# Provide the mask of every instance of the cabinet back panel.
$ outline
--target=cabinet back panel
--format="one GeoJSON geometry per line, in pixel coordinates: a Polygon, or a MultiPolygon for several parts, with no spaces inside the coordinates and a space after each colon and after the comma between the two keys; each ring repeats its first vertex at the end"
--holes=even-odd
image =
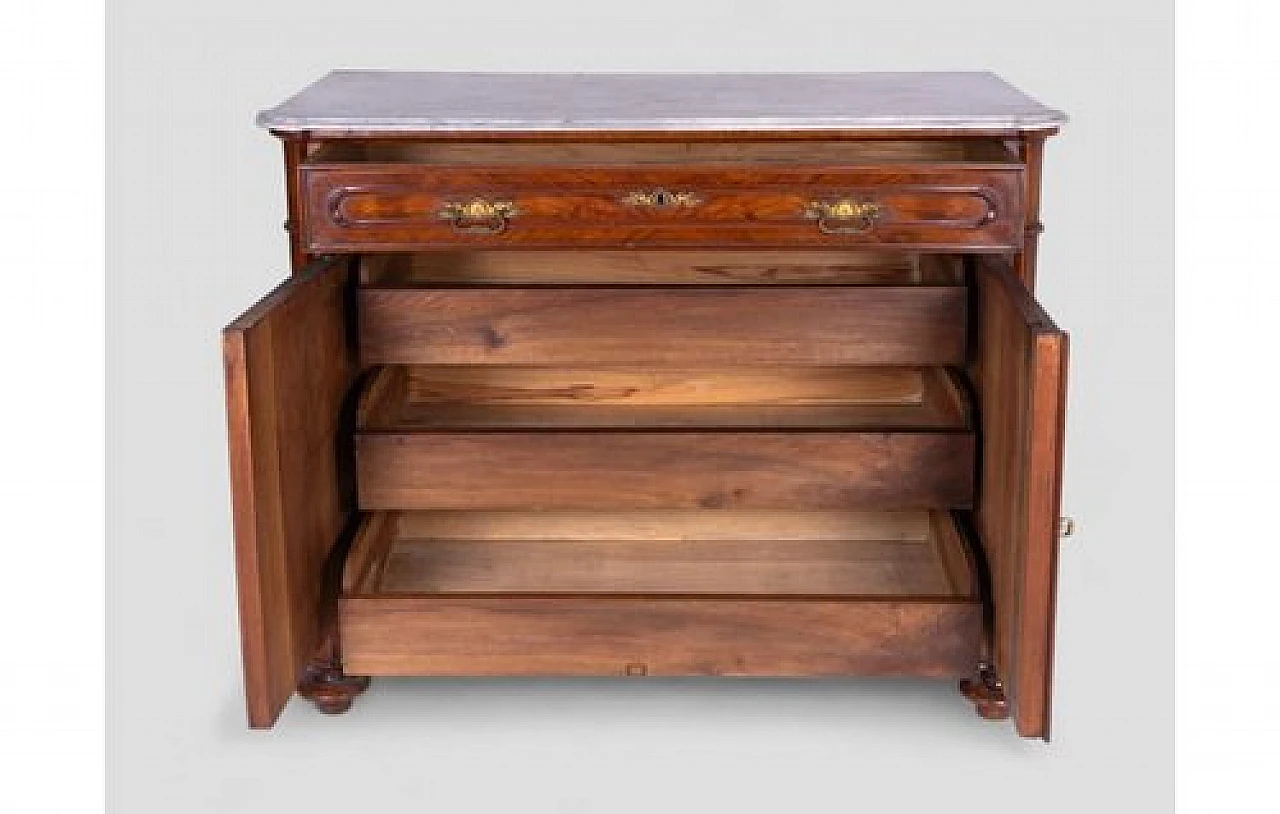
{"type": "Polygon", "coordinates": [[[360,348],[365,364],[669,364],[730,365],[799,364],[945,365],[965,362],[966,293],[964,287],[684,287],[656,288],[360,289],[360,348]]]}
{"type": "Polygon", "coordinates": [[[394,287],[501,284],[512,285],[618,285],[641,284],[666,285],[759,285],[784,284],[869,285],[962,285],[963,275],[959,256],[873,251],[691,251],[667,250],[489,251],[428,251],[412,254],[369,254],[361,256],[361,284],[394,287]]]}

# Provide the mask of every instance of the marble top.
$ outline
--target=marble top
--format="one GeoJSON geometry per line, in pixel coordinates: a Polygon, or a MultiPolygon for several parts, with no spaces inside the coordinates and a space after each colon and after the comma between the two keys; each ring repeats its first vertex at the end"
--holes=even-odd
{"type": "Polygon", "coordinates": [[[747,130],[751,131],[888,129],[1033,130],[1054,128],[1066,121],[1065,114],[1045,106],[988,72],[756,74],[605,74],[467,73],[340,70],[330,73],[274,108],[260,112],[256,120],[261,127],[282,131],[353,132],[412,131],[666,131],[747,130]]]}

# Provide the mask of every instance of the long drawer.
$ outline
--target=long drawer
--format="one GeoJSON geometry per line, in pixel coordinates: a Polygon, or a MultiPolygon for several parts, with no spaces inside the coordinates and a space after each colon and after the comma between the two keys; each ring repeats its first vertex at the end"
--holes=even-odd
{"type": "Polygon", "coordinates": [[[802,431],[779,432],[659,430],[619,431],[503,431],[467,432],[445,431],[361,432],[355,442],[360,507],[367,509],[459,508],[694,508],[751,507],[852,508],[970,507],[973,495],[974,440],[970,433],[802,431]]]}
{"type": "Polygon", "coordinates": [[[975,444],[965,390],[953,376],[938,368],[865,368],[844,366],[773,371],[767,368],[683,369],[464,367],[386,367],[370,381],[358,411],[355,447],[359,501],[362,509],[773,508],[963,508],[972,504],[975,444]]]}
{"type": "Polygon", "coordinates": [[[967,554],[946,512],[633,512],[624,514],[589,512],[460,512],[376,513],[367,515],[348,558],[340,606],[344,669],[360,675],[429,675],[696,676],[967,675],[980,651],[982,612],[967,554]]]}
{"type": "Polygon", "coordinates": [[[312,251],[392,251],[440,248],[565,247],[887,247],[934,250],[1005,251],[1018,249],[1023,238],[1022,169],[1019,165],[907,164],[864,167],[601,167],[437,166],[394,163],[320,163],[305,165],[299,170],[305,245],[312,251]]]}

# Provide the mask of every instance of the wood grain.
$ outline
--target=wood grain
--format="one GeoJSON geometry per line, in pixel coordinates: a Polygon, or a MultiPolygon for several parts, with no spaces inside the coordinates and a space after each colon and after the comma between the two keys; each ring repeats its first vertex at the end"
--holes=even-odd
{"type": "Polygon", "coordinates": [[[1006,686],[1018,732],[1024,736],[1049,737],[1056,566],[1068,337],[1055,326],[1005,262],[982,263],[975,273],[979,320],[979,339],[973,377],[979,393],[983,450],[976,523],[990,566],[994,606],[994,659],[1006,686]]]}
{"type": "Polygon", "coordinates": [[[295,688],[304,665],[320,643],[320,594],[325,561],[354,505],[351,494],[344,490],[339,461],[339,413],[356,371],[344,313],[344,293],[349,269],[346,260],[316,264],[276,289],[225,329],[223,336],[234,531],[247,707],[251,727],[270,727],[295,688]]]}
{"type": "Polygon", "coordinates": [[[972,504],[974,440],[969,433],[745,432],[724,431],[438,432],[358,434],[356,446],[360,506],[364,509],[501,508],[963,508],[972,504]]]}
{"type": "Polygon", "coordinates": [[[588,540],[772,540],[817,541],[862,540],[924,540],[931,536],[930,512],[918,511],[846,510],[821,511],[789,509],[759,510],[586,510],[441,510],[398,512],[396,530],[405,539],[525,540],[536,541],[571,539],[588,540]]]}
{"type": "Polygon", "coordinates": [[[361,357],[366,364],[695,364],[699,365],[840,364],[946,365],[964,363],[966,294],[962,287],[812,287],[530,289],[526,288],[417,290],[364,288],[360,292],[361,357]]]}
{"type": "Polygon", "coordinates": [[[949,376],[939,368],[862,367],[722,368],[564,368],[493,366],[389,366],[382,367],[361,396],[359,428],[382,430],[509,428],[794,428],[824,427],[871,430],[906,429],[965,429],[970,426],[966,400],[949,376]]]}
{"type": "Polygon", "coordinates": [[[452,525],[437,513],[370,513],[348,560],[344,593],[374,595],[417,593],[686,593],[881,596],[972,596],[963,574],[952,574],[950,561],[963,567],[963,551],[945,513],[915,512],[744,512],[704,511],[630,513],[631,526],[609,512],[556,513],[558,518],[539,518],[540,513],[522,513],[526,523],[511,536],[495,535],[512,513],[496,522],[479,522],[471,512],[452,525]]]}
{"type": "Polygon", "coordinates": [[[958,255],[858,250],[834,251],[810,250],[771,251],[589,250],[579,249],[571,251],[438,251],[409,253],[361,255],[361,284],[389,287],[426,287],[452,285],[604,285],[650,284],[655,285],[727,285],[812,284],[841,285],[963,285],[963,273],[958,255]]]}
{"type": "Polygon", "coordinates": [[[347,597],[341,602],[345,668],[363,675],[510,675],[599,676],[635,674],[654,676],[738,675],[750,676],[922,675],[959,678],[972,669],[981,639],[981,606],[969,600],[851,600],[590,596],[517,597],[347,597]]]}

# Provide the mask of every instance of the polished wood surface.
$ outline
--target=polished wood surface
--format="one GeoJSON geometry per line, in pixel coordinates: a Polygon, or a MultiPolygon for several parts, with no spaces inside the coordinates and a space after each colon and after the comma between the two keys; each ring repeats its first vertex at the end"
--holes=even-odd
{"type": "Polygon", "coordinates": [[[1023,190],[1022,166],[914,164],[852,168],[841,166],[795,168],[767,165],[751,167],[571,168],[510,166],[440,167],[403,163],[356,163],[341,165],[304,165],[301,169],[307,246],[312,252],[415,250],[462,247],[684,247],[886,246],[937,250],[1004,251],[1018,248],[1022,241],[1021,198],[1023,190]],[[829,232],[805,214],[813,200],[874,200],[883,210],[882,216],[867,229],[829,232]],[[479,199],[510,202],[517,213],[489,230],[462,229],[440,214],[448,205],[479,199]],[[646,207],[626,203],[630,192],[660,190],[692,193],[695,205],[646,207]]]}
{"type": "Polygon", "coordinates": [[[982,454],[976,521],[990,570],[994,609],[994,659],[1010,701],[1019,734],[1048,738],[1052,673],[1057,544],[1068,336],[1060,331],[1004,262],[983,263],[974,273],[979,330],[973,376],[980,398],[982,454]]]}
{"type": "Polygon", "coordinates": [[[838,431],[797,432],[709,430],[447,431],[362,432],[355,438],[360,507],[367,510],[423,508],[783,508],[962,508],[972,505],[974,442],[972,433],[928,432],[867,433],[838,431]]]}
{"type": "Polygon", "coordinates": [[[960,286],[852,287],[679,287],[663,288],[524,288],[400,289],[362,288],[360,292],[360,345],[365,364],[739,364],[758,365],[803,364],[937,365],[964,363],[966,292],[960,286]]]}
{"type": "Polygon", "coordinates": [[[345,315],[345,294],[350,262],[340,260],[316,264],[276,289],[226,328],[223,335],[232,496],[244,668],[249,723],[256,728],[270,726],[296,687],[304,666],[320,644],[320,594],[325,561],[354,505],[344,488],[339,454],[339,416],[357,371],[345,315]]]}

